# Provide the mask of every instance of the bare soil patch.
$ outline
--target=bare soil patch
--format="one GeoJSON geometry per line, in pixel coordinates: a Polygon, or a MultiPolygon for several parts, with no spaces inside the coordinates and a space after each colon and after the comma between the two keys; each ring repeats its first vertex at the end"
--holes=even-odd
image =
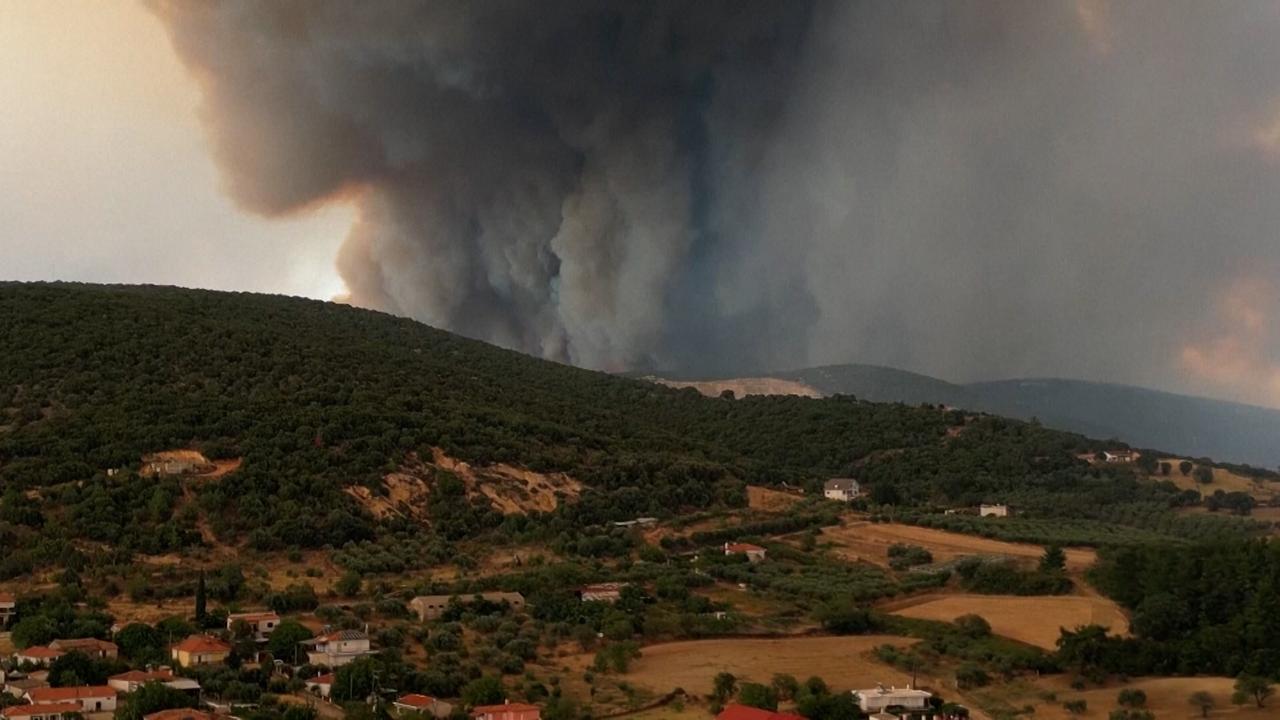
{"type": "Polygon", "coordinates": [[[648,378],[659,384],[675,388],[691,388],[708,397],[718,397],[726,390],[732,391],[737,399],[752,395],[784,395],[817,398],[823,397],[822,393],[811,386],[795,381],[765,377],[700,381],[679,381],[656,378],[648,378]]]}
{"type": "Polygon", "coordinates": [[[1086,625],[1095,624],[1109,627],[1113,634],[1126,635],[1129,630],[1128,620],[1122,609],[1112,601],[1099,596],[1011,596],[956,594],[921,596],[902,601],[891,609],[894,614],[912,618],[950,622],[963,615],[976,614],[987,620],[995,634],[1050,650],[1054,649],[1062,628],[1070,630],[1086,625]]]}
{"type": "Polygon", "coordinates": [[[784,512],[803,499],[799,496],[785,492],[757,486],[747,486],[748,504],[750,509],[771,512],[784,512]]]}
{"type": "MultiPolygon", "coordinates": [[[[854,522],[842,527],[823,528],[823,538],[836,544],[838,554],[848,559],[871,562],[884,567],[888,566],[888,548],[895,543],[918,545],[927,549],[933,554],[935,562],[945,562],[967,555],[999,555],[1030,560],[1041,558],[1045,549],[1040,545],[1007,542],[928,528],[892,523],[854,522]]],[[[1096,552],[1089,548],[1065,548],[1067,567],[1069,572],[1081,572],[1096,562],[1096,552]]]]}
{"type": "Polygon", "coordinates": [[[1056,693],[1058,703],[1048,703],[1035,697],[1011,703],[1017,706],[1030,702],[1036,707],[1035,718],[1039,720],[1072,720],[1077,717],[1086,720],[1105,720],[1111,711],[1119,707],[1116,698],[1120,690],[1128,688],[1141,689],[1148,695],[1147,707],[1155,717],[1164,720],[1188,720],[1201,717],[1199,710],[1190,705],[1188,699],[1192,693],[1204,690],[1214,698],[1214,708],[1209,714],[1209,718],[1225,718],[1249,720],[1280,717],[1280,708],[1274,698],[1268,702],[1268,707],[1260,709],[1252,704],[1237,707],[1230,702],[1235,679],[1222,677],[1160,678],[1138,678],[1124,684],[1115,683],[1099,688],[1090,688],[1083,691],[1071,690],[1067,675],[1045,677],[1034,686],[1056,693]],[[1087,713],[1073,717],[1062,706],[1061,702],[1083,698],[1088,704],[1087,713]]]}

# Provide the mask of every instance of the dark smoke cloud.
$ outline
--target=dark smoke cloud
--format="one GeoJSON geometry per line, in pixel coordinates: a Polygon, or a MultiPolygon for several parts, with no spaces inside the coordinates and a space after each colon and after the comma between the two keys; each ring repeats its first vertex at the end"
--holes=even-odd
{"type": "MultiPolygon", "coordinates": [[[[657,366],[719,372],[856,360],[904,366],[961,379],[1022,374],[1061,374],[1258,396],[1280,357],[1280,337],[1252,328],[1248,343],[1222,340],[1223,288],[1268,285],[1280,262],[1280,14],[1271,3],[1129,2],[647,2],[597,0],[530,2],[156,2],[152,5],[203,87],[210,130],[232,195],[249,209],[274,216],[343,196],[356,202],[359,216],[338,262],[354,300],[551,358],[602,368],[657,366]],[[1242,351],[1252,353],[1253,380],[1225,385],[1179,359],[1242,351]]],[[[1275,324],[1275,292],[1251,305],[1266,329],[1275,324]]]]}

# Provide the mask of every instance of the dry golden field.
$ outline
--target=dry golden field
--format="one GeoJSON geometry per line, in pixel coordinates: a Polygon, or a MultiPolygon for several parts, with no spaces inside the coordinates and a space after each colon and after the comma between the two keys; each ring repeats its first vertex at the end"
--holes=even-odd
{"type": "Polygon", "coordinates": [[[1272,699],[1264,709],[1256,708],[1252,703],[1242,706],[1233,705],[1230,700],[1234,682],[1233,678],[1215,677],[1168,678],[1138,678],[1124,684],[1110,684],[1102,688],[1089,688],[1083,691],[1071,690],[1066,674],[1041,679],[1033,687],[1056,694],[1057,702],[1052,704],[1034,696],[1022,699],[1008,698],[1010,704],[1019,707],[1027,703],[1035,705],[1035,720],[1105,720],[1118,705],[1115,698],[1121,689],[1132,688],[1144,690],[1148,698],[1147,707],[1158,720],[1192,720],[1201,717],[1200,711],[1189,703],[1190,694],[1201,690],[1209,692],[1214,699],[1214,707],[1208,717],[1212,719],[1227,718],[1234,720],[1258,720],[1280,717],[1280,700],[1272,699]],[[1089,706],[1083,715],[1073,716],[1062,707],[1062,702],[1083,698],[1089,706]]]}
{"type": "Polygon", "coordinates": [[[977,614],[987,620],[995,634],[1050,650],[1054,649],[1062,627],[1070,630],[1084,625],[1095,624],[1109,627],[1113,634],[1128,634],[1128,619],[1119,606],[1104,597],[1080,595],[1058,596],[1011,596],[955,594],[923,596],[908,599],[888,607],[894,614],[906,617],[950,622],[965,614],[977,614]]]}
{"type": "MultiPolygon", "coordinates": [[[[852,522],[843,527],[831,527],[823,529],[823,538],[835,544],[838,554],[848,559],[865,561],[888,567],[888,548],[895,543],[918,545],[930,550],[936,562],[946,562],[961,556],[978,554],[1001,555],[1032,560],[1043,556],[1044,548],[1039,545],[1007,542],[933,529],[893,523],[852,522]]],[[[1082,572],[1096,561],[1096,552],[1089,548],[1066,548],[1067,569],[1071,572],[1082,572]]]]}

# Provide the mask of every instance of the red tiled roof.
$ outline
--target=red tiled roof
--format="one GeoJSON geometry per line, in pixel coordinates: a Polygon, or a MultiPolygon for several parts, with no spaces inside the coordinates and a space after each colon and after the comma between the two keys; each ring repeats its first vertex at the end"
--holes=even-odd
{"type": "Polygon", "coordinates": [[[229,644],[213,636],[201,635],[193,635],[174,646],[174,649],[182,652],[195,653],[209,653],[228,652],[232,649],[229,644]]]}
{"type": "Polygon", "coordinates": [[[174,678],[174,674],[172,670],[161,670],[153,671],[134,670],[112,676],[108,680],[136,683],[142,683],[160,680],[170,680],[174,678]]]}
{"type": "Polygon", "coordinates": [[[435,698],[421,694],[411,693],[399,697],[396,702],[402,704],[414,707],[423,708],[429,707],[436,702],[435,698]]]}
{"type": "Polygon", "coordinates": [[[727,544],[725,548],[726,552],[733,553],[762,552],[766,549],[757,545],[746,543],[737,543],[735,544],[727,544]]]}
{"type": "Polygon", "coordinates": [[[12,604],[16,602],[15,596],[13,594],[5,592],[0,592],[0,603],[12,604]]]}
{"type": "Polygon", "coordinates": [[[264,620],[280,620],[278,613],[267,611],[256,612],[233,614],[228,615],[228,621],[243,620],[247,622],[256,622],[264,620]]]}
{"type": "Polygon", "coordinates": [[[320,675],[305,681],[307,684],[331,685],[334,683],[335,677],[335,673],[327,673],[329,674],[320,675]]]}
{"type": "Polygon", "coordinates": [[[143,720],[213,720],[214,716],[213,714],[189,708],[177,708],[164,710],[144,716],[143,720]]]}
{"type": "Polygon", "coordinates": [[[319,644],[338,641],[363,640],[369,638],[364,632],[356,630],[338,630],[314,638],[305,642],[309,644],[319,644]]]}
{"type": "Polygon", "coordinates": [[[33,646],[17,652],[16,654],[21,657],[25,657],[41,659],[51,659],[60,657],[66,653],[44,646],[33,646]]]}
{"type": "Polygon", "coordinates": [[[505,712],[517,712],[540,711],[540,707],[532,705],[519,703],[506,703],[497,705],[480,706],[474,707],[472,713],[473,715],[494,714],[505,712]]]}
{"type": "Polygon", "coordinates": [[[106,686],[79,686],[77,687],[57,687],[35,688],[28,691],[25,695],[33,704],[54,703],[85,698],[94,698],[117,697],[116,689],[106,686]]]}
{"type": "Polygon", "coordinates": [[[57,703],[55,704],[43,704],[39,705],[31,704],[7,707],[0,711],[5,718],[28,717],[34,715],[43,715],[69,713],[82,713],[82,707],[77,703],[57,703]]]}
{"type": "Polygon", "coordinates": [[[59,650],[67,651],[88,649],[97,650],[118,651],[118,646],[114,643],[94,638],[77,638],[73,639],[58,639],[50,643],[50,647],[59,650]]]}
{"type": "Polygon", "coordinates": [[[771,711],[738,704],[729,704],[722,712],[718,714],[716,720],[805,720],[799,716],[771,711]]]}

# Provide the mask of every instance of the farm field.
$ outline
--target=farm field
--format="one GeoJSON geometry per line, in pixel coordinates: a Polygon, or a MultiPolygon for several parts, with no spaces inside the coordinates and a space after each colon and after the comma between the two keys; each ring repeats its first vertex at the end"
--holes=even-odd
{"type": "Polygon", "coordinates": [[[1258,720],[1280,716],[1280,706],[1274,698],[1262,710],[1252,704],[1237,706],[1231,703],[1234,679],[1221,677],[1153,678],[1139,678],[1124,684],[1110,684],[1104,687],[1076,691],[1069,688],[1069,680],[1065,675],[1046,678],[1029,687],[1039,692],[1050,691],[1056,693],[1057,703],[1046,702],[1033,693],[1022,697],[1010,696],[1005,701],[1016,707],[1029,703],[1035,705],[1035,720],[1105,720],[1118,705],[1116,699],[1120,690],[1128,688],[1141,689],[1148,696],[1147,707],[1158,720],[1190,720],[1201,717],[1199,710],[1191,706],[1188,700],[1192,693],[1203,690],[1210,693],[1214,701],[1214,707],[1207,716],[1212,719],[1227,718],[1234,720],[1258,720]],[[1062,702],[1084,698],[1088,706],[1085,714],[1073,716],[1063,708],[1062,702]]]}
{"type": "Polygon", "coordinates": [[[965,614],[980,615],[989,622],[995,634],[1050,650],[1054,650],[1062,628],[1071,629],[1090,624],[1108,626],[1113,634],[1127,634],[1129,629],[1127,618],[1119,606],[1104,597],[1075,595],[1065,596],[1011,596],[956,594],[920,596],[882,607],[892,613],[905,617],[949,622],[965,614]]]}
{"type": "MultiPolygon", "coordinates": [[[[849,689],[878,683],[903,685],[910,682],[910,675],[868,658],[873,647],[884,644],[906,647],[917,641],[909,638],[885,635],[867,636],[721,639],[675,642],[646,646],[625,677],[627,683],[659,694],[682,688],[690,694],[705,695],[712,691],[714,677],[721,672],[732,672],[740,681],[769,683],[775,674],[790,674],[802,680],[811,676],[823,677],[833,688],[849,689]]],[[[581,654],[566,659],[568,665],[579,674],[591,665],[595,654],[581,654]]]]}
{"type": "Polygon", "coordinates": [[[1211,494],[1216,490],[1246,492],[1262,502],[1280,493],[1280,485],[1270,482],[1262,481],[1235,473],[1225,468],[1213,468],[1214,482],[1207,485],[1200,485],[1192,475],[1182,475],[1178,468],[1181,458],[1162,458],[1161,462],[1169,462],[1174,469],[1169,476],[1156,475],[1150,476],[1156,480],[1168,480],[1174,483],[1179,489],[1196,491],[1206,495],[1211,494]]]}
{"type": "Polygon", "coordinates": [[[758,486],[747,486],[748,505],[750,509],[771,512],[783,512],[802,500],[801,497],[785,492],[758,486]]]}
{"type": "MultiPolygon", "coordinates": [[[[946,562],[961,556],[982,554],[1011,556],[1016,558],[1037,559],[1045,552],[1042,546],[1032,544],[1007,542],[945,531],[895,523],[854,522],[842,527],[823,528],[823,538],[838,545],[837,553],[848,559],[868,561],[884,567],[888,567],[888,548],[896,543],[919,545],[930,551],[936,562],[946,562]]],[[[1096,551],[1088,548],[1066,548],[1067,571],[1075,573],[1084,571],[1096,561],[1096,551]]]]}

